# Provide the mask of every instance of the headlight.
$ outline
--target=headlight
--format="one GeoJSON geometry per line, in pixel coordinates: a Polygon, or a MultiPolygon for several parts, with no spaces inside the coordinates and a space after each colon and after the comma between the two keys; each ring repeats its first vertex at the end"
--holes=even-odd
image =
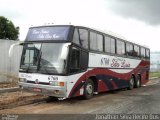
{"type": "Polygon", "coordinates": [[[52,81],[48,82],[51,84],[49,85],[56,86],[64,86],[64,82],[52,81]]]}
{"type": "Polygon", "coordinates": [[[19,82],[27,82],[26,78],[21,78],[20,77],[19,82]]]}
{"type": "Polygon", "coordinates": [[[51,84],[49,85],[58,86],[58,82],[56,81],[50,81],[49,83],[51,84]]]}

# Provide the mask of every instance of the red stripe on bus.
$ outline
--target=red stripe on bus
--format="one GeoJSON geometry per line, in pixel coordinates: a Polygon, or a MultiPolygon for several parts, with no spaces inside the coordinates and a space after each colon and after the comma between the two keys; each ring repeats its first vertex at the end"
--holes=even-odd
{"type": "MultiPolygon", "coordinates": [[[[79,84],[83,81],[86,81],[90,76],[103,75],[108,75],[113,76],[117,78],[120,78],[122,80],[126,80],[126,81],[130,79],[131,75],[133,74],[137,75],[136,74],[141,72],[143,66],[143,68],[144,68],[148,66],[149,64],[149,62],[147,61],[142,60],[136,68],[135,68],[131,71],[127,73],[117,73],[113,71],[109,70],[111,69],[103,68],[95,68],[91,70],[88,71],[79,78],[76,83],[73,87],[69,95],[70,97],[71,95],[78,85],[79,84]]],[[[118,87],[117,85],[112,82],[111,84],[117,89],[118,87]]],[[[144,77],[141,82],[143,84],[147,82],[148,81],[144,80],[144,77]]],[[[106,87],[106,91],[108,90],[106,87]]],[[[104,88],[104,85],[103,86],[104,88]]]]}

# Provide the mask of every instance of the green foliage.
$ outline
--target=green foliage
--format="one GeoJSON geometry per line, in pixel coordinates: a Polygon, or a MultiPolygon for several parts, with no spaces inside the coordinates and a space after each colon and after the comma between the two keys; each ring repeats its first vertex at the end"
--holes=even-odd
{"type": "Polygon", "coordinates": [[[11,22],[13,21],[11,21],[6,18],[2,16],[0,16],[0,39],[3,39],[16,40],[18,39],[19,31],[19,27],[15,27],[13,23],[11,22]]]}
{"type": "Polygon", "coordinates": [[[155,77],[156,77],[160,78],[160,72],[150,72],[150,78],[155,77]]]}

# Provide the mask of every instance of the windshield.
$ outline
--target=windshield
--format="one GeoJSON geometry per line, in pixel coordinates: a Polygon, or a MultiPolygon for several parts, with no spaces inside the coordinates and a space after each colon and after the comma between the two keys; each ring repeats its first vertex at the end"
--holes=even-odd
{"type": "Polygon", "coordinates": [[[26,38],[26,41],[39,41],[44,40],[42,41],[47,40],[67,40],[67,39],[69,32],[70,27],[64,26],[66,27],[62,26],[53,26],[47,27],[41,26],[43,27],[36,27],[30,28],[26,38]]]}
{"type": "Polygon", "coordinates": [[[21,64],[20,69],[27,72],[36,72],[50,74],[65,74],[66,72],[66,62],[68,51],[68,49],[67,43],[33,43],[31,44],[24,44],[24,48],[22,53],[21,64]],[[67,48],[66,50],[65,48],[65,52],[63,51],[66,46],[67,48]],[[64,55],[65,53],[66,55],[64,55]],[[67,56],[65,57],[63,56],[67,56]]]}

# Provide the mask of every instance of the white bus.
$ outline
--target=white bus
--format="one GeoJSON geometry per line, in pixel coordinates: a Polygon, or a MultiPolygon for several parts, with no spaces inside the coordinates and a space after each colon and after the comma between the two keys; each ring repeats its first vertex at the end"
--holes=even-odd
{"type": "Polygon", "coordinates": [[[83,96],[85,99],[89,99],[95,94],[106,91],[118,89],[125,88],[131,89],[139,87],[144,84],[149,80],[150,56],[150,52],[149,48],[144,47],[125,40],[110,34],[89,28],[88,27],[69,25],[50,25],[52,26],[47,26],[31,27],[28,32],[27,36],[23,44],[23,49],[20,66],[19,73],[19,84],[22,89],[28,91],[55,97],[60,98],[67,98],[79,96],[83,96]]]}

